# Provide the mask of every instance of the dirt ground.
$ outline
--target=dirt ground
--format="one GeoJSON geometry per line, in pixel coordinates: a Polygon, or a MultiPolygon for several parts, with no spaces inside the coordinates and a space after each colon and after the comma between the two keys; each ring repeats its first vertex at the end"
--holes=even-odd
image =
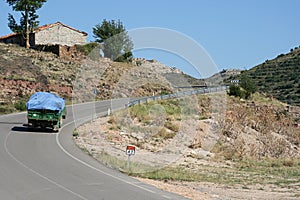
{"type": "MultiPolygon", "coordinates": [[[[272,185],[258,185],[246,186],[242,184],[233,186],[224,185],[220,184],[205,182],[166,181],[161,181],[141,178],[137,178],[138,180],[155,186],[163,190],[175,193],[193,200],[222,199],[259,199],[263,200],[284,199],[300,199],[300,191],[294,191],[287,188],[281,188],[280,186],[272,185]]],[[[107,149],[111,156],[116,157],[124,157],[124,144],[121,142],[118,146],[115,141],[122,141],[121,137],[116,137],[108,138],[107,132],[111,136],[111,130],[105,127],[109,118],[100,118],[88,124],[83,125],[76,130],[78,132],[78,136],[74,137],[75,143],[82,149],[86,151],[95,158],[99,158],[99,154],[103,153],[103,149],[107,149]]],[[[156,158],[156,155],[151,159],[151,152],[144,152],[146,156],[151,161],[156,158]]],[[[186,163],[186,159],[178,159],[177,162],[179,165],[181,161],[186,163]]],[[[159,160],[168,162],[168,160],[162,156],[159,160]]],[[[208,162],[204,160],[200,162],[208,162]]],[[[124,133],[118,135],[122,136],[124,133]]],[[[196,162],[196,158],[195,160],[191,162],[196,162]]],[[[145,161],[148,165],[147,160],[145,161]]]]}
{"type": "MultiPolygon", "coordinates": [[[[276,199],[285,200],[295,200],[300,199],[299,194],[291,193],[287,190],[268,185],[261,186],[261,189],[254,189],[250,187],[244,189],[242,188],[231,187],[212,183],[198,182],[189,182],[167,181],[167,182],[148,179],[137,178],[139,180],[148,184],[154,185],[156,187],[169,192],[176,193],[187,198],[194,200],[218,200],[220,199],[225,200],[229,199],[236,200],[272,200],[276,199]]],[[[257,185],[255,188],[259,188],[257,185]]]]}

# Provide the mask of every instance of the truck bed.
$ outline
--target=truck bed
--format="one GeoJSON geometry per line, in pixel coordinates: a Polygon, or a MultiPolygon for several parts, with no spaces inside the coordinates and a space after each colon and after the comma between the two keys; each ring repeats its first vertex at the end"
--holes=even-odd
{"type": "Polygon", "coordinates": [[[50,128],[54,129],[52,130],[57,130],[61,127],[62,121],[66,116],[66,108],[64,108],[61,112],[52,110],[27,110],[28,126],[31,127],[50,128]]]}

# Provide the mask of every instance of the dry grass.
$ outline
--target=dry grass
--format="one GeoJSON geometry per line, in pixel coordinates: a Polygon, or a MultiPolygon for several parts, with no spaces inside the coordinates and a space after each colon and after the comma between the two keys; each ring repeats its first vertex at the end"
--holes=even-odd
{"type": "Polygon", "coordinates": [[[262,185],[267,184],[271,184],[278,185],[282,187],[300,189],[300,167],[300,160],[287,160],[283,159],[281,160],[265,159],[263,160],[243,160],[236,163],[234,167],[216,167],[204,165],[200,166],[197,171],[192,171],[180,167],[170,168],[166,168],[151,172],[143,174],[138,174],[139,177],[148,178],[158,180],[171,180],[201,182],[209,182],[221,184],[232,185],[237,185],[241,184],[250,186],[251,185],[260,184],[262,185]]]}

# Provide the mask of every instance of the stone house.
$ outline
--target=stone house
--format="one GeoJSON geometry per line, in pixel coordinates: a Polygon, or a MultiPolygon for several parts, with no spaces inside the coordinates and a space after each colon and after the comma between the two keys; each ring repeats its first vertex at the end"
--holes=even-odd
{"type": "MultiPolygon", "coordinates": [[[[50,51],[59,55],[61,50],[64,49],[64,50],[77,44],[82,45],[86,44],[87,37],[87,33],[76,29],[66,25],[60,22],[55,23],[46,25],[39,27],[30,34],[30,40],[29,38],[30,47],[36,49],[50,51]]],[[[0,37],[0,42],[16,44],[23,46],[25,46],[25,41],[24,37],[20,34],[16,33],[13,33],[8,35],[0,37]]]]}
{"type": "MultiPolygon", "coordinates": [[[[34,47],[38,45],[61,45],[72,46],[76,44],[86,44],[87,33],[76,29],[66,25],[60,22],[56,22],[56,23],[46,25],[38,27],[38,28],[31,33],[30,34],[30,47],[34,47]]],[[[0,42],[17,44],[22,45],[24,45],[24,38],[21,34],[13,33],[8,35],[0,37],[0,42]]]]}

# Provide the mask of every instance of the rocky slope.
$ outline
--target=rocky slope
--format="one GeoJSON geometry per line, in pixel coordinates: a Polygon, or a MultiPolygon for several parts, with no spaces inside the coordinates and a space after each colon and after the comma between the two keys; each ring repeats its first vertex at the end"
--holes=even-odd
{"type": "Polygon", "coordinates": [[[278,199],[291,199],[299,195],[299,188],[300,140],[299,129],[297,123],[300,113],[299,107],[291,107],[272,99],[257,94],[250,101],[242,101],[236,98],[228,97],[224,94],[211,94],[192,97],[187,99],[152,102],[143,105],[131,107],[126,111],[121,111],[107,117],[98,119],[91,123],[86,124],[78,128],[74,134],[75,142],[92,156],[111,167],[127,172],[127,157],[124,152],[128,144],[136,146],[137,152],[132,158],[131,173],[139,176],[164,180],[164,182],[142,180],[164,189],[179,193],[193,199],[229,198],[246,199],[278,199]],[[177,182],[171,180],[187,180],[192,182],[177,182]],[[173,175],[170,171],[163,171],[169,168],[175,171],[173,175]],[[205,195],[198,191],[206,191],[205,195]]]}
{"type": "Polygon", "coordinates": [[[6,44],[0,43],[0,107],[1,112],[11,112],[15,110],[10,106],[20,102],[25,102],[31,94],[37,91],[49,91],[54,92],[65,98],[69,101],[79,102],[97,99],[108,99],[116,97],[130,97],[155,95],[177,91],[169,80],[163,75],[168,74],[174,74],[186,77],[180,70],[168,67],[154,60],[136,59],[131,63],[118,63],[105,58],[91,58],[78,52],[67,57],[59,57],[54,54],[30,49],[25,49],[16,45],[6,44]]]}
{"type": "MultiPolygon", "coordinates": [[[[223,84],[223,78],[233,74],[230,70],[226,70],[221,73],[214,76],[210,80],[197,79],[185,74],[178,69],[166,66],[154,60],[134,59],[132,63],[124,63],[114,62],[108,59],[93,55],[97,52],[93,51],[88,55],[82,51],[82,47],[72,48],[72,51],[61,57],[51,53],[22,48],[21,46],[0,43],[0,113],[16,112],[14,104],[22,105],[26,102],[30,95],[37,91],[48,91],[56,93],[70,101],[76,102],[91,101],[98,99],[106,99],[124,97],[132,97],[156,95],[170,93],[174,93],[180,90],[187,89],[191,86],[204,86],[212,84],[223,84]]],[[[23,106],[17,108],[25,108],[23,106]]]]}
{"type": "Polygon", "coordinates": [[[79,65],[79,62],[60,59],[54,54],[25,49],[15,45],[7,45],[0,42],[0,89],[1,87],[0,98],[2,103],[14,103],[23,98],[27,98],[28,96],[36,91],[54,91],[64,97],[70,97],[72,90],[72,82],[75,78],[77,69],[79,65]]]}
{"type": "MultiPolygon", "coordinates": [[[[87,151],[96,158],[112,166],[124,171],[126,166],[115,165],[117,162],[128,159],[124,154],[124,150],[127,144],[134,144],[138,149],[139,154],[135,156],[139,166],[150,166],[150,169],[168,166],[183,168],[199,173],[204,172],[200,177],[210,181],[209,176],[217,176],[219,181],[230,179],[233,175],[246,184],[253,184],[252,179],[246,177],[252,176],[261,183],[273,183],[272,177],[277,179],[275,183],[280,185],[285,178],[279,175],[268,177],[259,172],[244,174],[240,171],[232,171],[238,161],[245,159],[261,160],[266,159],[283,159],[283,164],[271,163],[271,169],[280,165],[284,167],[274,171],[287,170],[293,172],[284,192],[293,192],[299,189],[299,184],[295,183],[299,169],[296,160],[300,159],[299,108],[286,105],[271,98],[256,96],[250,101],[242,101],[238,99],[226,97],[226,94],[191,97],[186,99],[147,104],[133,107],[124,112],[120,112],[106,118],[99,119],[92,123],[80,127],[74,135],[79,146],[87,151]],[[112,161],[102,160],[104,158],[118,158],[112,161]]],[[[168,67],[154,60],[137,59],[130,63],[117,63],[105,58],[91,59],[85,56],[66,58],[60,58],[53,54],[24,49],[17,46],[0,44],[0,111],[5,112],[7,106],[23,100],[27,100],[28,96],[37,91],[52,91],[74,102],[80,102],[101,99],[155,95],[176,92],[180,85],[203,85],[207,82],[220,84],[224,77],[234,77],[239,71],[225,71],[214,76],[208,81],[194,79],[183,74],[180,70],[168,67]]],[[[143,170],[148,172],[149,168],[138,167],[133,170],[143,170]]],[[[247,169],[253,165],[248,163],[246,167],[242,165],[241,169],[247,169]]],[[[267,197],[273,195],[268,193],[267,197]]]]}
{"type": "MultiPolygon", "coordinates": [[[[172,158],[171,154],[186,158],[191,157],[198,160],[206,156],[215,156],[227,160],[231,160],[245,158],[296,158],[300,159],[300,140],[299,129],[297,123],[300,113],[299,107],[290,107],[275,101],[273,102],[266,99],[264,103],[261,99],[245,102],[241,102],[235,98],[227,98],[222,103],[227,103],[220,108],[217,108],[218,105],[213,105],[214,98],[224,98],[224,94],[218,97],[211,95],[201,95],[196,98],[181,100],[162,101],[157,103],[153,102],[143,105],[134,106],[127,111],[120,111],[107,118],[101,119],[97,124],[101,129],[89,129],[90,124],[79,128],[79,135],[81,139],[94,136],[92,141],[85,144],[88,146],[94,144],[94,148],[106,146],[104,144],[107,139],[115,150],[110,151],[119,155],[126,147],[127,144],[132,144],[138,147],[140,152],[152,152],[156,159],[151,160],[151,156],[140,156],[139,161],[149,164],[159,163],[159,156],[164,157],[161,162],[162,166],[166,162],[171,162],[172,158]],[[167,161],[165,156],[169,156],[171,160],[167,161]],[[97,132],[90,130],[100,130],[97,132]]],[[[186,163],[187,168],[197,167],[195,163],[186,163]]]]}

